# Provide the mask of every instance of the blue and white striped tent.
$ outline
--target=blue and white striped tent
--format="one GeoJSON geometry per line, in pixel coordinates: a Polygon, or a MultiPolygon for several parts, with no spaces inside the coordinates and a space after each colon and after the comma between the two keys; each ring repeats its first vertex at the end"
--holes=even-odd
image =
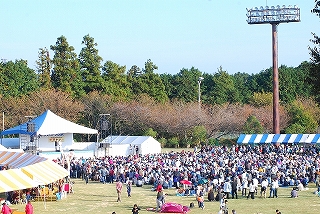
{"type": "Polygon", "coordinates": [[[240,134],[240,135],[237,141],[238,144],[261,144],[274,143],[272,144],[279,143],[285,144],[292,143],[294,144],[305,143],[313,144],[320,143],[320,134],[240,134]]]}

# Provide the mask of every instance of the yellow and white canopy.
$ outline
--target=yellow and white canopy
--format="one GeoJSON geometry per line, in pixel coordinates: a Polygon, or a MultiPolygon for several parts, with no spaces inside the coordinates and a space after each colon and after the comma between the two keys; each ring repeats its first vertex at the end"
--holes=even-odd
{"type": "Polygon", "coordinates": [[[19,169],[11,169],[9,170],[1,170],[0,173],[0,192],[6,192],[24,189],[35,187],[38,185],[37,183],[25,174],[19,169]]]}
{"type": "Polygon", "coordinates": [[[5,192],[25,189],[33,187],[37,187],[39,185],[44,185],[52,183],[56,181],[64,178],[69,175],[69,172],[61,166],[54,162],[43,157],[26,153],[4,151],[0,153],[0,166],[8,167],[10,169],[4,170],[0,170],[0,192],[5,192]]]}
{"type": "Polygon", "coordinates": [[[46,161],[41,162],[26,166],[20,169],[33,180],[37,182],[40,185],[48,184],[52,183],[69,175],[68,171],[62,167],[50,160],[46,160],[46,161]]]}

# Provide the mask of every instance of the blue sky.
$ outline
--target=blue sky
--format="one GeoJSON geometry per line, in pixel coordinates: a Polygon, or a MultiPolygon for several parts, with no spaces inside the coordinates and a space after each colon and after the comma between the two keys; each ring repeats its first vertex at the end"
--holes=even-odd
{"type": "MultiPolygon", "coordinates": [[[[238,72],[257,73],[272,66],[271,31],[271,25],[267,24],[259,25],[249,25],[246,21],[246,8],[277,5],[298,5],[301,9],[301,23],[281,23],[278,28],[278,34],[279,64],[296,67],[303,61],[309,61],[310,57],[308,47],[313,45],[310,41],[313,32],[320,36],[320,18],[310,12],[314,5],[314,0],[169,0],[1,0],[0,12],[1,27],[0,34],[0,59],[12,60],[21,59],[28,60],[29,67],[35,69],[35,62],[38,57],[39,48],[49,47],[55,44],[58,38],[62,35],[66,37],[69,44],[75,48],[75,52],[79,54],[82,47],[81,43],[85,35],[89,34],[98,44],[99,55],[103,58],[103,63],[110,60],[129,69],[133,64],[142,68],[147,59],[151,59],[159,68],[156,73],[164,73],[177,74],[181,69],[194,67],[205,73],[215,74],[220,66],[230,74],[238,72]]],[[[53,57],[53,51],[49,52],[53,57]]]]}

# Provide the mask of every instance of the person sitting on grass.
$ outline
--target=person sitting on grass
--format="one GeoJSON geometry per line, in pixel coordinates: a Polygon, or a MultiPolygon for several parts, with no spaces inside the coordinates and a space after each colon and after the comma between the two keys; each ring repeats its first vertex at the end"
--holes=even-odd
{"type": "Polygon", "coordinates": [[[298,196],[298,192],[296,187],[293,187],[292,191],[291,192],[291,198],[297,198],[298,196]]]}
{"type": "Polygon", "coordinates": [[[132,214],[138,214],[140,209],[137,205],[138,204],[134,204],[133,208],[132,209],[132,214]]]}

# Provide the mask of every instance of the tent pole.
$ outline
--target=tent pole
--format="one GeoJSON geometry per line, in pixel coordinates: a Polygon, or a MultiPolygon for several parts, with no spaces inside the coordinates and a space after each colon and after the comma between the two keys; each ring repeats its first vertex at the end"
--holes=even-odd
{"type": "MultiPolygon", "coordinates": [[[[4,112],[2,112],[2,131],[4,131],[4,112]]],[[[3,140],[3,135],[1,135],[1,145],[3,145],[3,141],[2,138],[3,140]]]]}

